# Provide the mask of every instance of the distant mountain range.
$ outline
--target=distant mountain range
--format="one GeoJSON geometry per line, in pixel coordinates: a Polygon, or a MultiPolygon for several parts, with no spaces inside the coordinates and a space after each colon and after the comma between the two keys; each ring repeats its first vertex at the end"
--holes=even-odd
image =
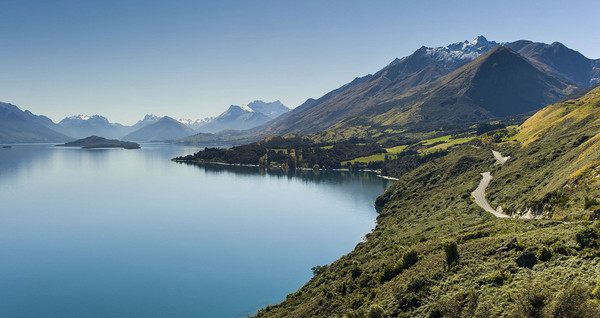
{"type": "Polygon", "coordinates": [[[577,91],[600,83],[600,59],[592,60],[558,42],[547,44],[522,40],[508,43],[498,43],[479,36],[475,40],[454,43],[443,47],[430,48],[423,46],[410,55],[393,61],[378,72],[357,78],[317,99],[310,99],[291,111],[279,101],[268,103],[258,100],[242,106],[233,105],[219,116],[197,120],[168,118],[149,115],[132,126],[117,125],[98,115],[69,117],[56,124],[47,118],[23,113],[20,126],[16,123],[4,124],[1,142],[12,142],[16,140],[30,140],[34,141],[72,137],[79,138],[95,135],[111,138],[131,137],[138,141],[172,140],[178,136],[186,137],[185,142],[247,142],[274,135],[328,133],[344,138],[349,138],[358,134],[376,136],[389,132],[404,132],[445,129],[449,127],[529,113],[562,99],[577,91]],[[23,126],[24,117],[36,133],[26,134],[23,126]]]}
{"type": "Polygon", "coordinates": [[[170,141],[182,138],[202,132],[216,132],[228,129],[240,130],[253,128],[266,122],[290,110],[278,101],[268,103],[257,100],[245,106],[232,106],[226,111],[217,117],[210,117],[195,120],[187,119],[176,120],[170,117],[160,117],[151,114],[147,115],[132,126],[127,126],[117,123],[112,123],[102,115],[76,115],[65,118],[57,124],[47,117],[34,115],[28,111],[22,111],[15,105],[0,102],[0,143],[30,142],[61,142],[93,136],[100,136],[113,139],[127,139],[144,142],[155,141],[170,141]]]}
{"type": "Polygon", "coordinates": [[[78,139],[94,135],[112,139],[121,137],[129,131],[129,127],[116,123],[110,123],[107,118],[99,115],[88,116],[86,115],[76,115],[61,120],[58,124],[60,131],[67,135],[78,139]]]}

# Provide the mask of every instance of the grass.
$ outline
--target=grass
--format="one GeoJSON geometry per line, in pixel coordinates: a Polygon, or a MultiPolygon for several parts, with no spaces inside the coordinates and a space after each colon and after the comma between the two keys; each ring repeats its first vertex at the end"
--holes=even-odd
{"type": "MultiPolygon", "coordinates": [[[[600,128],[590,117],[577,114],[571,121],[539,120],[526,129],[519,129],[529,137],[520,142],[494,141],[498,133],[491,132],[472,141],[472,145],[457,145],[444,157],[431,161],[404,175],[375,202],[383,208],[377,219],[377,227],[352,252],[329,265],[299,290],[287,296],[283,303],[260,310],[256,317],[572,317],[600,317],[600,239],[588,233],[598,233],[600,213],[600,152],[593,137],[600,133],[600,128]],[[482,171],[492,171],[493,179],[488,194],[493,206],[503,204],[509,212],[517,207],[530,206],[537,213],[549,210],[551,219],[497,219],[474,204],[470,194],[476,187],[482,171]],[[491,154],[492,148],[512,157],[505,165],[496,165],[491,154]],[[455,242],[457,255],[449,259],[445,248],[448,242],[455,242]],[[544,131],[543,135],[531,135],[528,131],[544,131]],[[593,241],[582,244],[582,235],[593,241]],[[562,222],[567,216],[572,222],[562,222]]],[[[431,145],[448,143],[452,140],[446,136],[427,141],[431,145]]],[[[579,107],[597,106],[600,113],[600,97],[584,103],[579,107]]],[[[584,109],[568,109],[563,116],[584,109]]]]}

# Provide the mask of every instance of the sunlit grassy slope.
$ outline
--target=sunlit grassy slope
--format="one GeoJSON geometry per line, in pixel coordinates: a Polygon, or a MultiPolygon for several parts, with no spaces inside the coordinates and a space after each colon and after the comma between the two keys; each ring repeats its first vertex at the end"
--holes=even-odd
{"type": "Polygon", "coordinates": [[[550,106],[534,116],[520,128],[517,136],[511,136],[507,129],[487,133],[466,144],[454,147],[446,156],[426,163],[404,175],[376,201],[384,208],[378,217],[376,229],[350,253],[325,267],[318,268],[315,277],[280,304],[262,309],[256,317],[574,317],[600,317],[600,246],[598,218],[600,214],[600,152],[598,148],[600,105],[600,89],[595,89],[582,98],[550,106]],[[491,171],[493,178],[488,194],[493,206],[502,204],[509,213],[527,207],[548,219],[497,219],[474,204],[470,193],[476,188],[484,171],[491,171]],[[497,150],[512,157],[505,165],[497,165],[490,150],[497,150]]]}

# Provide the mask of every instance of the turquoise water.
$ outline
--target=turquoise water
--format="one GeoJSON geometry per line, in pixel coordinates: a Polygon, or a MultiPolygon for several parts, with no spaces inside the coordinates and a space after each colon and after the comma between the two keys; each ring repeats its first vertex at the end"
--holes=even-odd
{"type": "Polygon", "coordinates": [[[197,166],[170,162],[169,158],[192,153],[197,149],[168,145],[144,145],[138,150],[105,149],[101,150],[55,147],[51,145],[14,145],[9,149],[0,149],[0,317],[62,317],[245,317],[264,306],[282,301],[311,278],[310,267],[329,263],[349,252],[374,225],[376,214],[373,201],[391,183],[368,173],[298,171],[290,173],[278,170],[266,171],[251,167],[197,166]]]}

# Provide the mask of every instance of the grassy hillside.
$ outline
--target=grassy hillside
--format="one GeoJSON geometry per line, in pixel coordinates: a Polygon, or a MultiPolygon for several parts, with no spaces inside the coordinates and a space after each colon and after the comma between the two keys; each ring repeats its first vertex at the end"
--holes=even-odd
{"type": "Polygon", "coordinates": [[[535,215],[558,219],[582,219],[593,220],[600,219],[600,190],[598,170],[600,166],[600,86],[579,99],[567,101],[547,107],[533,116],[520,127],[516,136],[496,147],[514,156],[506,165],[494,167],[492,171],[494,178],[490,186],[489,196],[494,205],[502,205],[505,211],[513,213],[529,210],[535,215]]]}
{"type": "Polygon", "coordinates": [[[260,310],[256,317],[600,317],[600,311],[600,223],[591,221],[599,199],[597,193],[599,170],[597,145],[598,133],[597,119],[600,114],[599,87],[580,99],[551,106],[541,111],[520,127],[514,136],[505,130],[490,132],[466,144],[456,146],[447,155],[424,164],[404,175],[376,201],[385,208],[378,217],[376,229],[350,253],[331,264],[314,266],[315,277],[280,304],[260,310]],[[485,171],[491,171],[494,179],[487,192],[493,207],[500,203],[510,212],[537,202],[546,219],[497,219],[476,205],[471,195],[485,171]],[[498,150],[513,157],[504,165],[497,165],[490,150],[498,150]],[[561,220],[565,217],[571,219],[567,224],[561,220]]]}

